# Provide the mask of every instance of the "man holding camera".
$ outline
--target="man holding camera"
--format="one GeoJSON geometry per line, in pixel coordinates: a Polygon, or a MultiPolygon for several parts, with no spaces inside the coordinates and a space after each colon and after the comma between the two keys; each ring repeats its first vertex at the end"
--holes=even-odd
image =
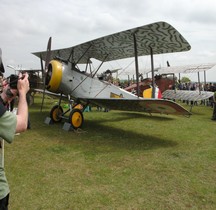
{"type": "MultiPolygon", "coordinates": [[[[8,210],[9,192],[10,192],[6,177],[5,178],[3,155],[3,138],[6,142],[10,143],[12,142],[15,134],[16,133],[24,132],[27,128],[28,114],[28,107],[26,99],[26,95],[29,90],[28,74],[20,74],[17,78],[13,78],[13,82],[9,80],[12,80],[12,76],[2,82],[2,92],[0,96],[0,210],[8,210]],[[14,99],[18,94],[19,100],[17,110],[17,115],[14,114],[8,111],[6,107],[8,103],[14,99]]],[[[3,74],[5,69],[0,69],[3,74]]]]}

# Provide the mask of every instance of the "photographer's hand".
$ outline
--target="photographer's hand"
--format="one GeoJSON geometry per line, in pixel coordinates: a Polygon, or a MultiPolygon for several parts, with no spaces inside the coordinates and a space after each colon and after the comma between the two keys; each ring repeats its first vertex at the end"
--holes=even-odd
{"type": "Polygon", "coordinates": [[[29,86],[28,74],[26,73],[22,74],[21,72],[19,75],[19,79],[17,83],[17,88],[20,96],[20,93],[22,96],[22,94],[26,95],[26,94],[29,90],[30,89],[29,86]]]}
{"type": "Polygon", "coordinates": [[[16,132],[22,132],[26,130],[27,129],[28,111],[28,107],[26,99],[26,95],[30,88],[29,87],[28,73],[22,74],[20,72],[19,77],[20,79],[18,80],[17,87],[19,94],[19,98],[17,114],[17,121],[16,132]]]}

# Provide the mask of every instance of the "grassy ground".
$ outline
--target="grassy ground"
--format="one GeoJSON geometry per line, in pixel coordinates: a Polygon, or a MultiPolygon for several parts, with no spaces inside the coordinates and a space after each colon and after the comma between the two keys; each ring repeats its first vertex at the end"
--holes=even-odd
{"type": "Polygon", "coordinates": [[[76,132],[67,132],[62,129],[63,124],[48,125],[44,124],[44,120],[55,101],[50,99],[46,99],[46,106],[43,112],[39,111],[40,105],[38,100],[30,109],[30,114],[32,129],[16,137],[12,145],[6,145],[5,151],[6,171],[11,190],[10,209],[17,210],[47,210],[102,209],[106,210],[119,209],[216,209],[216,143],[215,139],[216,133],[216,122],[210,120],[213,111],[210,107],[198,106],[193,108],[193,114],[191,118],[157,115],[150,116],[146,114],[111,111],[107,113],[95,111],[84,113],[85,121],[83,130],[76,132]]]}

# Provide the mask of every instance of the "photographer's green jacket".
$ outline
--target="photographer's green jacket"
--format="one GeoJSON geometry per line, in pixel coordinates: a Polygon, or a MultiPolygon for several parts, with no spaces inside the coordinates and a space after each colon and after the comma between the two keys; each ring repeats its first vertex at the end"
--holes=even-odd
{"type": "Polygon", "coordinates": [[[1,148],[2,143],[2,139],[4,139],[6,142],[11,143],[13,140],[15,133],[17,120],[16,115],[10,112],[6,111],[0,118],[0,144],[1,142],[0,149],[0,199],[4,198],[9,192],[9,188],[5,174],[3,165],[2,160],[2,146],[1,148]]]}

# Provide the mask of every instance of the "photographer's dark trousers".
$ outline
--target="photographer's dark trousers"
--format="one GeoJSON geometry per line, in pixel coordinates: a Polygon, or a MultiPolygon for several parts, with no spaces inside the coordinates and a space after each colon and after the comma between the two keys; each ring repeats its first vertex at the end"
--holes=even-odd
{"type": "Polygon", "coordinates": [[[9,193],[6,197],[0,200],[0,210],[8,210],[9,198],[9,193]]]}
{"type": "Polygon", "coordinates": [[[214,102],[213,105],[213,114],[211,119],[214,120],[216,120],[216,102],[214,102]]]}

